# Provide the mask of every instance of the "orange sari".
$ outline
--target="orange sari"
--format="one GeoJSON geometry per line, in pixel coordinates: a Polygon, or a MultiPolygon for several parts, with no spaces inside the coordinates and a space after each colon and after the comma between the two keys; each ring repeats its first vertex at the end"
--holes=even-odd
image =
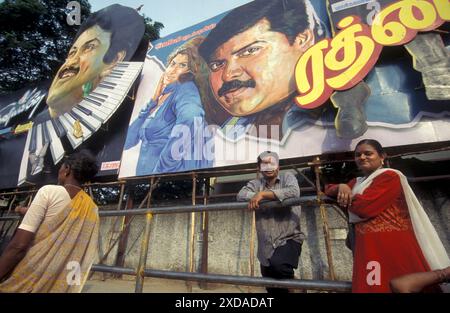
{"type": "Polygon", "coordinates": [[[11,274],[4,282],[0,283],[0,292],[31,292],[36,293],[61,292],[81,292],[86,281],[91,267],[98,253],[99,220],[98,209],[91,197],[81,190],[72,200],[68,206],[47,222],[42,223],[37,231],[31,247],[27,252],[25,256],[17,265],[11,274]]]}

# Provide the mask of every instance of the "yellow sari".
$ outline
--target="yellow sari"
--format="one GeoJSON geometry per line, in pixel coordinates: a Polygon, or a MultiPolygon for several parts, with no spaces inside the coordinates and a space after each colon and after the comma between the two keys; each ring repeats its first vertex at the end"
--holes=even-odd
{"type": "Polygon", "coordinates": [[[43,222],[37,230],[34,241],[23,259],[19,262],[10,275],[0,286],[0,292],[31,292],[36,293],[61,292],[81,292],[86,281],[91,267],[98,254],[99,219],[97,206],[88,194],[81,190],[72,200],[68,206],[47,222],[43,222]]]}

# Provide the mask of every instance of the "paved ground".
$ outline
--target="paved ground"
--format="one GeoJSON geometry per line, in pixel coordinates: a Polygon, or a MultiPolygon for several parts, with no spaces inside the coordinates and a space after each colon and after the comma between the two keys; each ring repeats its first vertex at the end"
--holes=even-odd
{"type": "MultiPolygon", "coordinates": [[[[101,277],[95,277],[86,283],[83,289],[83,293],[134,293],[135,287],[135,281],[133,276],[123,276],[123,279],[118,279],[108,278],[103,281],[101,277]]],[[[155,278],[145,278],[143,292],[146,293],[185,293],[190,292],[185,281],[161,279],[155,278]]],[[[192,293],[252,293],[265,292],[265,288],[217,284],[207,284],[207,289],[200,288],[199,283],[195,282],[191,282],[192,286],[192,293]]]]}

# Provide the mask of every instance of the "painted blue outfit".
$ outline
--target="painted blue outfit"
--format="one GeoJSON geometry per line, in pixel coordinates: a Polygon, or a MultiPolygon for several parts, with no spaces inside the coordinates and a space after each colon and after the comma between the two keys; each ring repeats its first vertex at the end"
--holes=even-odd
{"type": "Polygon", "coordinates": [[[142,141],[136,172],[137,176],[162,173],[188,171],[213,166],[213,156],[204,157],[203,152],[205,141],[203,134],[206,125],[205,114],[197,87],[192,81],[181,83],[177,82],[167,85],[162,94],[170,94],[155,113],[151,114],[158,105],[153,99],[142,109],[138,117],[129,127],[124,149],[129,149],[142,141]]]}

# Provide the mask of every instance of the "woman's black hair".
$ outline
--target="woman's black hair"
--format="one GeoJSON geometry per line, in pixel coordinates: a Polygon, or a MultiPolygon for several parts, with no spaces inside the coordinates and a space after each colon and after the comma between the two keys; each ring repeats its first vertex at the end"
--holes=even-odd
{"type": "Polygon", "coordinates": [[[355,152],[357,148],[358,147],[363,144],[366,144],[372,146],[377,152],[380,156],[384,156],[385,157],[387,155],[382,146],[377,140],[371,139],[364,139],[360,141],[359,141],[356,146],[355,148],[355,152]]]}
{"type": "Polygon", "coordinates": [[[75,179],[81,184],[82,184],[93,179],[97,173],[99,169],[96,159],[90,151],[86,150],[82,150],[78,152],[67,156],[64,160],[64,164],[70,167],[75,179]]]}

